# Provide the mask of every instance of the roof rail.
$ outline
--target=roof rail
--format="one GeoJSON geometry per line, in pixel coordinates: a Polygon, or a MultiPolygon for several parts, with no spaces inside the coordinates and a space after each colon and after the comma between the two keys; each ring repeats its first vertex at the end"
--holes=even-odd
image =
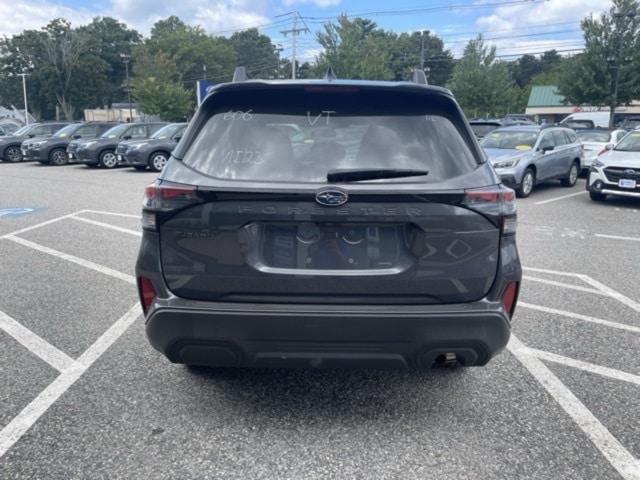
{"type": "Polygon", "coordinates": [[[336,74],[334,70],[331,66],[328,66],[324,76],[324,80],[333,81],[331,80],[336,80],[337,78],[336,74]]]}
{"type": "Polygon", "coordinates": [[[428,81],[425,72],[421,69],[415,68],[417,69],[413,69],[412,74],[410,81],[410,82],[423,85],[428,85],[428,81]]]}
{"type": "Polygon", "coordinates": [[[248,80],[248,76],[246,71],[246,67],[243,66],[239,66],[235,68],[232,80],[232,82],[242,82],[248,80]]]}

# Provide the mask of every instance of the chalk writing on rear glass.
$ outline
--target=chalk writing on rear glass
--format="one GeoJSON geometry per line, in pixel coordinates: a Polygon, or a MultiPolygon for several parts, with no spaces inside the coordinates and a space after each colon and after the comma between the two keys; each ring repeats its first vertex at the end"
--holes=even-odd
{"type": "Polygon", "coordinates": [[[223,159],[223,163],[228,164],[245,164],[260,165],[264,163],[264,158],[262,152],[258,150],[244,149],[232,149],[225,152],[223,159]]]}
{"type": "Polygon", "coordinates": [[[252,109],[247,111],[229,111],[223,114],[223,120],[228,121],[233,121],[238,120],[249,121],[253,119],[252,109]]]}
{"type": "Polygon", "coordinates": [[[315,126],[318,121],[325,117],[325,125],[329,125],[331,114],[336,113],[336,111],[330,111],[322,110],[318,115],[314,115],[309,111],[307,111],[307,119],[310,126],[315,126]]]}

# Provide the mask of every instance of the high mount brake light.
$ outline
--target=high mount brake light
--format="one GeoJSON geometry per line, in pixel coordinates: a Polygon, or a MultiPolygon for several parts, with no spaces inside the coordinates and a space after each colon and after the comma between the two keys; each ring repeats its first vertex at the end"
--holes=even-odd
{"type": "Polygon", "coordinates": [[[516,212],[515,191],[502,185],[497,185],[483,188],[473,189],[466,190],[463,204],[469,208],[483,214],[502,217],[502,222],[501,226],[503,234],[514,234],[516,229],[516,212]]]}
{"type": "Polygon", "coordinates": [[[337,85],[333,86],[329,85],[312,85],[304,87],[305,92],[320,93],[356,93],[360,91],[359,87],[351,86],[337,85]]]}

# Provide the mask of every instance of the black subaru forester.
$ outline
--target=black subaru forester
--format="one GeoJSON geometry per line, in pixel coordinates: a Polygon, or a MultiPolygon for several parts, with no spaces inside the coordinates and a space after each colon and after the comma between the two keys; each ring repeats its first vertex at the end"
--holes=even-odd
{"type": "Polygon", "coordinates": [[[459,106],[447,89],[409,82],[342,81],[327,79],[298,81],[247,80],[218,85],[209,93],[157,181],[146,188],[143,213],[143,237],[136,269],[140,297],[146,317],[146,331],[151,344],[173,362],[191,365],[273,367],[375,367],[428,368],[439,364],[484,365],[507,344],[522,273],[515,241],[516,215],[514,192],[503,185],[481,152],[459,106]]]}

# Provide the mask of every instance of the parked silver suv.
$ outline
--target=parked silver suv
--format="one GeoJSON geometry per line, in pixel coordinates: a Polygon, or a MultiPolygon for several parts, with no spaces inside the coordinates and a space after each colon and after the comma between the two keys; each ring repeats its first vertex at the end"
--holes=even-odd
{"type": "Polygon", "coordinates": [[[518,197],[528,197],[537,183],[548,180],[559,179],[563,186],[571,187],[575,185],[583,164],[583,147],[573,130],[562,127],[547,127],[532,125],[530,126],[516,126],[501,128],[493,131],[483,138],[481,145],[505,185],[515,188],[518,197]]]}

